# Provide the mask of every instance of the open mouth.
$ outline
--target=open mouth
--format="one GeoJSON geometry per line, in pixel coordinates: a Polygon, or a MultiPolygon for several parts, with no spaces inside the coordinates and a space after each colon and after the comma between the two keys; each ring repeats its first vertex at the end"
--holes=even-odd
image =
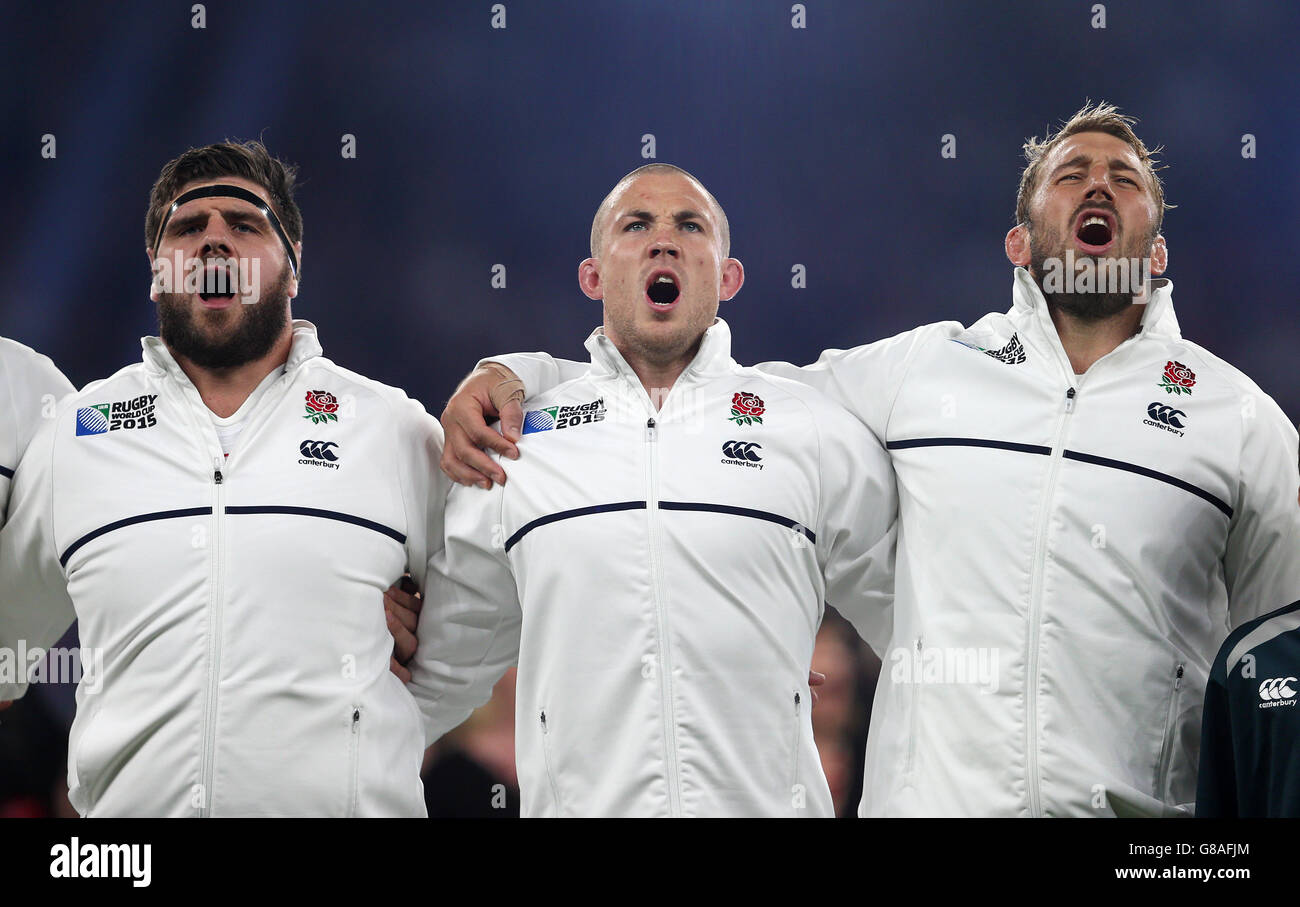
{"type": "Polygon", "coordinates": [[[1078,218],[1075,235],[1081,246],[1091,252],[1101,252],[1107,250],[1113,241],[1115,233],[1114,218],[1108,212],[1093,210],[1083,212],[1078,218]]]}
{"type": "Polygon", "coordinates": [[[680,295],[680,289],[676,277],[669,272],[656,272],[651,278],[646,288],[646,296],[654,306],[666,308],[671,307],[678,299],[680,295]]]}
{"type": "Polygon", "coordinates": [[[233,271],[225,267],[215,266],[209,266],[203,270],[200,282],[199,295],[204,302],[217,302],[225,300],[233,300],[237,293],[237,279],[233,271]]]}

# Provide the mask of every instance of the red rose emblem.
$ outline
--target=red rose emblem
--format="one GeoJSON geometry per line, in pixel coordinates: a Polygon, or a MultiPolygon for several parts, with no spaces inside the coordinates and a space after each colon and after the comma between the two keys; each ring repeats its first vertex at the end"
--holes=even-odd
{"type": "Polygon", "coordinates": [[[1159,386],[1165,389],[1167,393],[1180,394],[1184,393],[1189,394],[1196,382],[1195,373],[1182,363],[1172,360],[1167,362],[1159,386]]]}
{"type": "Polygon", "coordinates": [[[307,390],[305,399],[306,413],[304,417],[317,424],[328,421],[338,421],[337,412],[339,408],[338,400],[333,394],[323,391],[307,390]]]}
{"type": "Polygon", "coordinates": [[[761,398],[750,392],[738,392],[733,395],[730,420],[735,422],[739,425],[746,425],[754,423],[762,423],[762,416],[765,411],[765,405],[761,398]]]}

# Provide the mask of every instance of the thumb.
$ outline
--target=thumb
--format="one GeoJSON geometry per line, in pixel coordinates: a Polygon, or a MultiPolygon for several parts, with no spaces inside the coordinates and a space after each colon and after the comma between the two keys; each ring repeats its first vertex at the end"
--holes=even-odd
{"type": "Polygon", "coordinates": [[[503,407],[500,415],[502,435],[513,443],[517,443],[521,439],[524,415],[520,401],[512,399],[503,407]]]}

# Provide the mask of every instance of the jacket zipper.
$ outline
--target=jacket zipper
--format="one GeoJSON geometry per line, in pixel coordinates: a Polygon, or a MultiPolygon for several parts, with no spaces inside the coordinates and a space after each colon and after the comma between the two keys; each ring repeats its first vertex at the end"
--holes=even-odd
{"type": "Polygon", "coordinates": [[[662,598],[661,585],[662,564],[658,546],[657,432],[655,419],[651,417],[646,421],[647,509],[652,587],[657,619],[660,651],[660,663],[659,667],[666,755],[666,779],[668,786],[670,816],[679,818],[681,814],[675,731],[675,711],[673,705],[671,676],[672,668],[667,615],[662,598]]]}
{"type": "Polygon", "coordinates": [[[557,781],[552,770],[551,749],[549,741],[549,728],[547,716],[544,707],[540,712],[540,724],[543,740],[543,749],[544,761],[549,784],[551,788],[555,805],[555,817],[561,817],[561,807],[557,781]]]}
{"type": "Polygon", "coordinates": [[[1037,762],[1037,709],[1041,608],[1042,591],[1047,535],[1053,511],[1054,493],[1064,449],[1064,440],[1069,419],[1074,410],[1077,393],[1075,386],[1070,386],[1065,395],[1065,404],[1057,425],[1050,458],[1049,475],[1044,495],[1034,553],[1030,605],[1026,689],[1026,748],[1029,806],[1031,817],[1042,816],[1041,795],[1037,762]]]}
{"type": "Polygon", "coordinates": [[[212,545],[211,595],[208,650],[208,684],[200,790],[202,798],[201,817],[210,817],[214,795],[212,784],[215,751],[215,733],[217,698],[220,662],[220,641],[222,629],[222,530],[224,522],[224,489],[223,458],[214,456],[213,480],[214,486],[212,545]]]}
{"type": "MultiPolygon", "coordinates": [[[[793,756],[793,763],[791,777],[791,788],[790,792],[792,804],[799,802],[794,796],[795,790],[800,784],[799,768],[800,762],[801,727],[801,694],[799,690],[795,690],[793,695],[794,711],[793,756]]],[[[793,812],[797,816],[801,815],[797,808],[793,812]]]]}
{"type": "Polygon", "coordinates": [[[349,818],[356,816],[358,803],[359,787],[359,744],[361,717],[361,711],[359,707],[354,706],[351,713],[349,751],[350,776],[347,814],[349,818]]]}
{"type": "Polygon", "coordinates": [[[1164,801],[1167,795],[1168,776],[1172,760],[1173,744],[1171,733],[1174,729],[1174,722],[1179,698],[1179,694],[1185,671],[1185,666],[1180,663],[1176,667],[1174,684],[1170,699],[1164,731],[1160,756],[1157,768],[1156,786],[1154,794],[1157,799],[1164,801]]]}
{"type": "Polygon", "coordinates": [[[909,774],[914,770],[916,747],[920,682],[923,672],[922,666],[923,638],[919,635],[914,642],[914,656],[909,681],[911,687],[910,698],[911,707],[909,717],[910,731],[908,737],[907,759],[904,772],[909,774]]]}

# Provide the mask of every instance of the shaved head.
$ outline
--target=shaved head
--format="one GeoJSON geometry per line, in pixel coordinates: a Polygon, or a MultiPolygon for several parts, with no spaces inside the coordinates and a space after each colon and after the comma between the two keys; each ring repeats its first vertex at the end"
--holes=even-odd
{"type": "Polygon", "coordinates": [[[718,224],[723,258],[729,258],[729,225],[724,210],[714,197],[700,181],[687,171],[674,165],[665,163],[651,163],[638,168],[625,175],[606,196],[598,208],[593,220],[590,238],[590,254],[592,258],[599,258],[602,250],[602,237],[605,223],[612,211],[616,201],[629,184],[642,175],[668,173],[678,174],[695,183],[713,206],[718,224]]]}

